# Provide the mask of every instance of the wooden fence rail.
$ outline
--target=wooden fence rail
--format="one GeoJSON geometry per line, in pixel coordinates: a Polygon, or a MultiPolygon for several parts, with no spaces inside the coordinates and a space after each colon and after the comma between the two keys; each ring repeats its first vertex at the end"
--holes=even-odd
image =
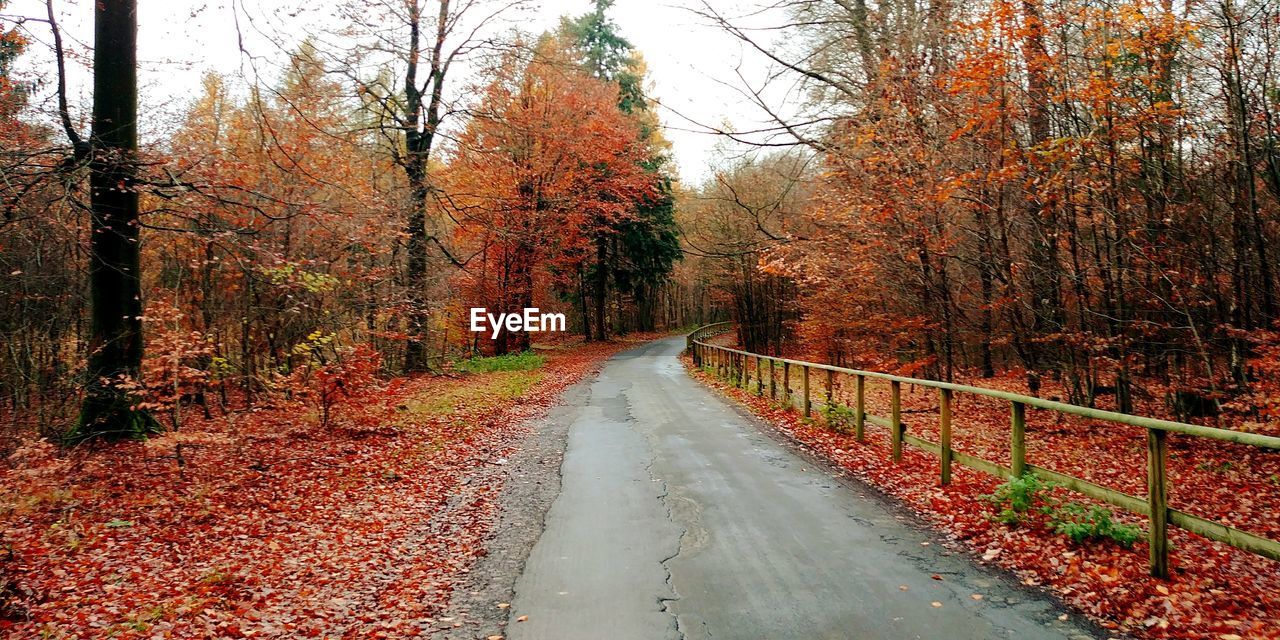
{"type": "Polygon", "coordinates": [[[1173,526],[1280,562],[1280,542],[1168,507],[1169,482],[1166,471],[1168,454],[1167,433],[1178,433],[1280,451],[1280,438],[1120,413],[980,387],[906,377],[757,354],[708,343],[705,339],[732,330],[732,323],[719,323],[698,328],[687,337],[687,347],[696,366],[712,368],[717,374],[748,390],[751,373],[747,362],[753,361],[757,395],[763,395],[762,371],[768,371],[770,395],[774,396],[776,370],[782,369],[781,395],[788,404],[795,405],[790,385],[792,368],[799,368],[801,376],[801,409],[806,417],[812,414],[810,374],[814,369],[825,372],[824,399],[828,408],[833,407],[833,391],[837,375],[854,376],[856,385],[854,413],[855,439],[863,441],[865,422],[889,429],[893,461],[900,462],[903,443],[934,453],[941,458],[941,484],[949,484],[954,463],[1002,478],[1014,478],[1029,472],[1074,491],[1148,518],[1149,565],[1152,575],[1163,578],[1169,576],[1167,526],[1173,526]],[[1085,480],[1027,463],[1025,442],[1026,412],[1029,407],[1088,419],[1141,427],[1147,430],[1147,496],[1143,498],[1126,494],[1085,480]],[[951,449],[954,394],[971,394],[1010,402],[1010,468],[951,449]],[[909,434],[902,420],[901,387],[905,384],[939,390],[940,444],[909,434]],[[884,381],[890,384],[890,415],[888,419],[866,413],[865,387],[868,380],[884,381]]]}

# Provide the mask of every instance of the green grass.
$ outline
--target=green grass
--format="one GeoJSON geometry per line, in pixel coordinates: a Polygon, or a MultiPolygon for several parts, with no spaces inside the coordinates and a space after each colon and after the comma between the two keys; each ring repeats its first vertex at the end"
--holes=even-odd
{"type": "Polygon", "coordinates": [[[530,371],[495,371],[451,385],[447,388],[437,390],[428,397],[414,398],[405,403],[405,418],[410,420],[431,418],[448,415],[463,409],[483,409],[523,395],[535,384],[542,379],[542,372],[530,371]]]}
{"type": "Polygon", "coordinates": [[[528,371],[540,368],[544,363],[544,357],[531,351],[526,351],[518,354],[508,354],[491,357],[475,357],[457,362],[455,366],[457,371],[468,373],[487,373],[507,371],[528,371]]]}

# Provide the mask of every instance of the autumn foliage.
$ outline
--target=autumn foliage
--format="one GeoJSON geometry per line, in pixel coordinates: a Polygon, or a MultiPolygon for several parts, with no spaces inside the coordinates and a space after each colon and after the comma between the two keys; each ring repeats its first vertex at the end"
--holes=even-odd
{"type": "MultiPolygon", "coordinates": [[[[457,154],[445,177],[450,195],[449,205],[462,221],[456,233],[460,250],[473,254],[469,269],[458,275],[465,303],[495,312],[517,312],[526,307],[556,307],[555,294],[577,292],[581,278],[594,254],[596,238],[635,218],[637,205],[657,196],[655,178],[641,164],[654,153],[641,135],[639,122],[618,109],[619,86],[587,75],[571,65],[560,44],[548,38],[535,49],[531,60],[509,59],[486,90],[477,115],[459,137],[457,154]]],[[[499,353],[528,348],[529,334],[503,335],[491,347],[499,353]]]]}
{"type": "MultiPolygon", "coordinates": [[[[0,487],[0,628],[18,637],[42,635],[229,637],[252,634],[424,635],[448,598],[455,577],[482,553],[501,480],[486,473],[526,430],[522,423],[622,343],[607,338],[681,321],[660,304],[679,250],[670,219],[672,170],[642,87],[644,66],[604,14],[607,3],[538,39],[512,30],[506,18],[520,2],[361,5],[336,38],[308,37],[251,74],[205,74],[171,119],[143,107],[137,124],[144,135],[128,177],[108,192],[140,203],[117,263],[130,265],[141,293],[115,296],[85,275],[108,262],[94,251],[106,218],[88,207],[93,145],[78,138],[77,75],[63,72],[91,59],[61,22],[59,6],[0,31],[0,435],[4,466],[0,487]],[[88,375],[85,365],[102,353],[101,309],[93,300],[125,300],[143,311],[106,319],[142,327],[142,362],[109,363],[122,375],[88,375]],[[567,314],[569,332],[553,335],[503,334],[496,342],[469,331],[467,310],[474,305],[498,314],[535,306],[567,314]],[[534,347],[553,354],[535,371],[466,373],[455,362],[534,347]],[[147,429],[120,429],[104,420],[73,431],[87,390],[109,390],[114,414],[143,419],[147,429]],[[15,63],[35,29],[52,63],[21,73],[15,63]],[[610,43],[609,68],[588,64],[602,33],[610,43]]],[[[109,96],[129,105],[138,97],[123,91],[109,96]]]]}
{"type": "MultiPolygon", "coordinates": [[[[700,195],[728,199],[747,227],[715,245],[721,252],[748,245],[756,256],[755,272],[725,279],[724,290],[772,274],[798,286],[798,305],[782,286],[739,307],[744,327],[787,335],[792,349],[835,362],[944,379],[1018,377],[1031,394],[1046,389],[1069,402],[1186,419],[1222,418],[1221,425],[1260,428],[1271,420],[1265,397],[1275,396],[1271,344],[1278,318],[1275,266],[1280,184],[1275,181],[1278,102],[1268,70],[1280,50],[1274,5],[1254,2],[1186,6],[1144,0],[1116,3],[993,0],[898,14],[790,2],[786,43],[755,42],[802,78],[818,111],[812,120],[779,118],[779,124],[810,149],[803,170],[780,170],[796,157],[765,154],[721,171],[700,195]],[[763,169],[788,178],[762,192],[757,176],[763,169]]],[[[729,29],[731,20],[711,13],[729,29]]]]}
{"type": "MultiPolygon", "coordinates": [[[[615,346],[559,353],[541,374],[452,378],[457,360],[567,345],[570,337],[471,333],[468,310],[561,312],[584,341],[733,317],[744,348],[933,379],[958,380],[1075,403],[1271,434],[1280,432],[1280,9],[1273,0],[1176,3],[1171,0],[777,1],[767,13],[786,23],[744,29],[706,3],[694,10],[768,61],[767,83],[788,81],[786,109],[773,103],[774,87],[748,84],[741,97],[760,106],[768,123],[752,133],[709,127],[731,141],[768,145],[722,158],[701,185],[678,185],[641,58],[606,15],[609,1],[539,37],[506,29],[523,1],[344,3],[336,32],[306,39],[243,78],[209,73],[171,120],[143,110],[143,143],[117,185],[90,193],[92,146],[73,133],[86,117],[59,63],[29,73],[15,63],[32,45],[74,67],[93,57],[48,14],[0,31],[0,453],[7,457],[0,492],[0,627],[22,636],[87,629],[119,637],[169,630],[194,636],[427,633],[409,622],[435,616],[492,523],[496,482],[463,480],[513,445],[520,422],[615,346]],[[138,263],[139,295],[89,289],[104,221],[90,204],[105,193],[141,199],[117,263],[138,263]],[[109,387],[145,429],[89,431],[87,447],[62,447],[84,400],[109,387]],[[106,319],[143,328],[145,358],[87,371],[102,352],[102,300],[143,308],[106,319]],[[146,443],[96,440],[151,435],[146,443]]],[[[755,400],[754,407],[836,463],[901,497],[960,542],[1114,627],[1149,637],[1271,637],[1279,611],[1274,565],[1178,532],[1180,571],[1169,584],[1146,580],[1139,554],[1109,546],[1070,545],[1043,525],[1002,529],[977,507],[992,484],[962,471],[953,487],[937,488],[922,456],[890,471],[882,456],[755,400]]],[[[1274,539],[1280,470],[1266,454],[1175,441],[1178,503],[1274,539]]],[[[1135,436],[1072,423],[1038,425],[1036,452],[1065,472],[1134,494],[1142,488],[1135,436]]],[[[962,448],[998,458],[1006,408],[976,407],[962,448]]],[[[928,398],[912,397],[913,411],[933,411],[928,398]]]]}

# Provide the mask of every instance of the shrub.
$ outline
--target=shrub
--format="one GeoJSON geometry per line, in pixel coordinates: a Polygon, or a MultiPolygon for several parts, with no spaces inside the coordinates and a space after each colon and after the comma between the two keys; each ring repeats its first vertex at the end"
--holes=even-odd
{"type": "Polygon", "coordinates": [[[855,422],[855,411],[851,408],[834,402],[829,406],[824,406],[822,412],[828,427],[840,433],[848,433],[852,432],[855,422]]]}
{"type": "Polygon", "coordinates": [[[1098,506],[1087,506],[1074,502],[1063,502],[1051,495],[1051,491],[1057,485],[1042,480],[1032,472],[997,485],[993,494],[982,496],[982,500],[992,505],[995,510],[992,519],[1008,526],[1019,526],[1047,519],[1047,526],[1055,533],[1066,536],[1076,543],[1094,540],[1111,539],[1127,549],[1144,536],[1142,528],[1115,522],[1111,510],[1098,506]]]}
{"type": "Polygon", "coordinates": [[[1054,506],[1048,493],[1054,485],[1042,480],[1033,473],[1029,472],[1020,477],[1011,479],[997,486],[993,494],[981,496],[981,499],[992,505],[996,512],[993,517],[996,521],[1013,526],[1025,524],[1035,519],[1036,515],[1044,515],[1050,512],[1054,506]]]}
{"type": "Polygon", "coordinates": [[[1143,536],[1143,530],[1138,527],[1115,522],[1112,518],[1113,514],[1109,509],[1097,506],[1086,507],[1070,501],[1054,509],[1051,515],[1051,524],[1055,532],[1066,536],[1076,543],[1082,543],[1088,540],[1111,539],[1125,548],[1130,548],[1143,536]]]}
{"type": "MultiPolygon", "coordinates": [[[[379,387],[378,374],[381,368],[380,352],[367,345],[336,348],[332,346],[333,334],[325,335],[318,331],[309,335],[307,341],[294,347],[293,354],[302,359],[290,372],[277,376],[282,388],[291,398],[308,402],[317,408],[321,428],[329,428],[335,407],[348,401],[358,408],[363,405],[358,401],[379,387]]],[[[357,411],[352,417],[357,422],[367,419],[376,421],[376,417],[357,411]]]]}

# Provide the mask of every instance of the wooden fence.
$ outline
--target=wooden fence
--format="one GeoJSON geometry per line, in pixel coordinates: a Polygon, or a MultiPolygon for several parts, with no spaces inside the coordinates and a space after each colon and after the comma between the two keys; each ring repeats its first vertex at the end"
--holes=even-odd
{"type": "Polygon", "coordinates": [[[825,403],[832,406],[836,375],[849,376],[855,379],[854,436],[863,441],[866,422],[890,430],[893,462],[900,462],[904,442],[940,456],[940,483],[949,484],[953,463],[962,465],[1002,478],[1020,477],[1027,472],[1148,519],[1149,562],[1152,575],[1163,578],[1169,576],[1167,527],[1171,525],[1245,551],[1280,561],[1280,542],[1168,507],[1167,434],[1176,433],[1231,442],[1280,451],[1280,438],[1108,411],[985,388],[852,369],[823,364],[780,358],[709,344],[706,338],[731,330],[732,323],[719,323],[699,328],[688,336],[687,345],[696,366],[707,366],[747,390],[753,380],[759,397],[766,392],[762,363],[767,363],[769,396],[777,397],[779,386],[790,403],[792,369],[800,372],[800,409],[807,418],[814,411],[810,379],[814,371],[824,372],[825,403]],[[1143,498],[1119,492],[1066,474],[1030,464],[1026,459],[1025,434],[1027,407],[1102,421],[1141,427],[1147,430],[1147,497],[1143,498]],[[963,393],[994,398],[1010,403],[1010,468],[951,449],[953,396],[963,393]],[[901,391],[903,384],[938,389],[940,439],[937,443],[907,434],[902,418],[901,391]],[[890,384],[890,414],[888,418],[866,414],[866,385],[869,380],[890,384]],[[777,381],[777,366],[782,365],[782,382],[777,381]]]}

